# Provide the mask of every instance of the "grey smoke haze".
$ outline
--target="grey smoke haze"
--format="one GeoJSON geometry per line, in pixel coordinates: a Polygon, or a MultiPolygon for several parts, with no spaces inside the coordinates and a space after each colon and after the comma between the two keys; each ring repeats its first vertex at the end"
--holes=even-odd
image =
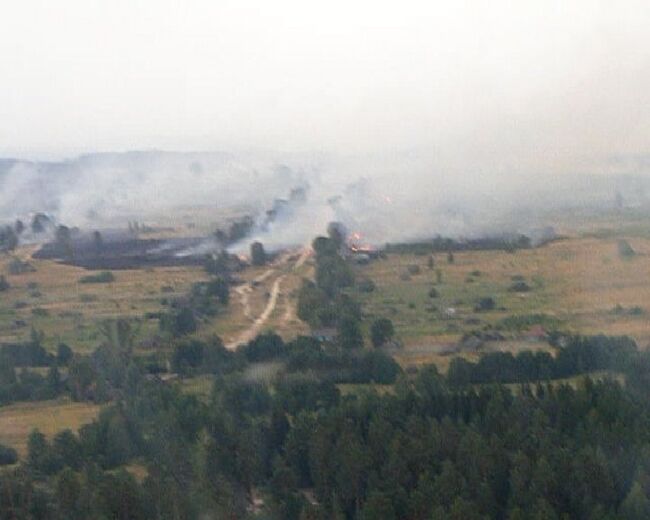
{"type": "MultiPolygon", "coordinates": [[[[614,160],[620,170],[632,172],[628,175],[575,175],[564,177],[514,177],[503,183],[494,183],[494,176],[476,177],[471,181],[448,174],[429,156],[419,153],[349,156],[252,152],[246,153],[188,152],[181,153],[150,151],[86,155],[60,162],[34,162],[7,160],[0,162],[0,220],[9,223],[16,218],[28,219],[36,212],[47,212],[59,222],[88,229],[126,228],[127,221],[137,220],[155,224],[196,222],[196,208],[205,208],[212,226],[225,224],[219,221],[218,215],[248,214],[254,217],[256,224],[251,236],[234,246],[233,251],[246,252],[251,241],[260,240],[270,249],[306,243],[324,230],[330,221],[341,221],[350,231],[362,234],[361,241],[373,244],[441,235],[450,236],[473,236],[503,232],[525,232],[544,223],[544,216],[554,209],[587,207],[613,209],[617,191],[627,205],[648,205],[644,195],[650,190],[650,178],[637,172],[645,167],[641,157],[614,160]],[[290,196],[298,187],[304,190],[302,196],[290,196]],[[175,219],[184,214],[189,216],[181,221],[175,219]],[[267,212],[276,209],[273,219],[267,212]]],[[[207,241],[190,252],[208,252],[218,247],[216,241],[207,241]]]]}
{"type": "Polygon", "coordinates": [[[332,218],[342,218],[379,239],[444,232],[455,235],[492,227],[507,216],[550,203],[588,204],[610,199],[618,181],[605,180],[604,174],[630,172],[646,176],[650,120],[650,11],[644,1],[507,2],[343,1],[319,2],[275,1],[63,0],[59,2],[26,0],[0,5],[0,156],[33,159],[51,158],[53,162],[1,162],[0,211],[5,218],[44,207],[68,223],[82,225],[95,217],[159,211],[172,206],[246,204],[262,210],[302,179],[310,180],[310,204],[294,214],[291,224],[278,222],[264,236],[280,241],[297,241],[332,218]],[[93,152],[153,149],[222,150],[226,153],[97,155],[93,152]],[[277,173],[281,164],[289,166],[289,179],[277,173]],[[583,180],[590,175],[603,175],[601,184],[583,180]],[[334,206],[326,200],[341,196],[334,206]]]}

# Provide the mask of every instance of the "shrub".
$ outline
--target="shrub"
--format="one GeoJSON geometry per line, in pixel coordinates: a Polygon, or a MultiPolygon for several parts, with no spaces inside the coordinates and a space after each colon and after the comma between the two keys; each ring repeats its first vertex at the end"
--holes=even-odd
{"type": "Polygon", "coordinates": [[[531,287],[524,281],[517,281],[513,283],[512,283],[508,290],[511,292],[527,292],[531,290],[531,287]]]}
{"type": "Polygon", "coordinates": [[[407,270],[410,275],[416,275],[420,274],[421,271],[420,266],[413,264],[411,264],[407,266],[407,270]]]}
{"type": "Polygon", "coordinates": [[[369,293],[374,291],[376,287],[375,283],[370,279],[366,278],[359,281],[357,287],[360,292],[369,293]]]}
{"type": "Polygon", "coordinates": [[[0,292],[3,292],[9,289],[11,287],[10,286],[6,279],[4,275],[0,275],[0,292]]]}
{"type": "Polygon", "coordinates": [[[491,297],[486,297],[480,299],[477,303],[474,309],[476,313],[477,312],[493,310],[496,306],[495,300],[491,297]]]}
{"type": "Polygon", "coordinates": [[[78,281],[81,283],[112,283],[115,279],[114,275],[109,271],[103,271],[93,275],[88,275],[83,277],[78,281]]]}
{"type": "Polygon", "coordinates": [[[15,464],[18,459],[16,450],[10,447],[0,444],[0,465],[8,465],[15,464]]]}
{"type": "Polygon", "coordinates": [[[393,338],[394,334],[394,327],[392,321],[386,318],[379,318],[372,323],[370,331],[372,343],[374,347],[380,347],[393,338]]]}
{"type": "Polygon", "coordinates": [[[636,253],[629,243],[625,240],[621,239],[617,243],[619,256],[623,258],[628,258],[632,257],[636,255],[636,253]]]}
{"type": "Polygon", "coordinates": [[[8,273],[12,275],[19,275],[24,273],[35,272],[36,270],[32,264],[28,263],[16,258],[11,261],[8,266],[8,273]]]}
{"type": "Polygon", "coordinates": [[[429,298],[437,298],[439,295],[439,293],[435,288],[431,288],[428,293],[429,298]]]}

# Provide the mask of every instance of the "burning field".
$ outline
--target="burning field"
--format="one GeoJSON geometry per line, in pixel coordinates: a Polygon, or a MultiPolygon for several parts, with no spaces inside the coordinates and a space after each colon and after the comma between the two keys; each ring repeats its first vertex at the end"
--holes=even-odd
{"type": "MultiPolygon", "coordinates": [[[[71,240],[65,244],[50,242],[44,245],[33,256],[37,259],[57,260],[63,263],[89,269],[106,269],[113,270],[134,269],[150,267],[164,267],[201,265],[210,250],[206,245],[207,239],[203,237],[177,237],[166,239],[138,238],[126,233],[116,233],[107,238],[93,239],[92,237],[82,236],[71,240]]],[[[216,251],[217,245],[212,248],[216,251]]]]}

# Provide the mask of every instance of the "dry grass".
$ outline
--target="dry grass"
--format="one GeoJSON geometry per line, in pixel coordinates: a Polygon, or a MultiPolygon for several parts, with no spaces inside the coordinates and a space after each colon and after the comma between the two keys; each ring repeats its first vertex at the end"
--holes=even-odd
{"type": "MultiPolygon", "coordinates": [[[[68,343],[76,350],[85,351],[97,345],[96,323],[106,318],[125,317],[143,318],[146,313],[165,310],[160,300],[187,293],[193,283],[207,278],[199,267],[166,267],[138,270],[113,271],[115,278],[114,283],[98,284],[80,284],[78,279],[92,272],[77,267],[64,265],[48,260],[29,260],[37,272],[6,276],[12,288],[2,294],[0,302],[0,342],[26,340],[31,326],[45,332],[46,346],[53,348],[60,342],[68,343]],[[23,321],[27,326],[16,327],[15,321],[23,321]],[[172,292],[162,292],[162,287],[171,287],[172,292]],[[34,309],[42,309],[41,315],[34,315],[34,309]]],[[[5,272],[11,257],[5,256],[0,261],[0,272],[5,272]]],[[[156,329],[158,322],[146,324],[142,330],[143,335],[156,329]]]]}
{"type": "MultiPolygon", "coordinates": [[[[440,355],[440,349],[458,341],[462,334],[497,322],[507,316],[538,313],[548,314],[560,320],[563,328],[586,334],[629,334],[645,347],[650,341],[650,322],[647,315],[633,316],[611,312],[617,304],[627,309],[637,306],[650,310],[650,239],[639,237],[627,237],[638,255],[625,260],[618,255],[616,238],[576,238],[558,241],[537,249],[519,251],[515,253],[492,251],[456,253],[454,264],[447,264],[445,255],[436,255],[436,268],[442,272],[442,283],[437,284],[436,271],[427,269],[427,256],[390,255],[388,259],[359,268],[362,274],[374,280],[378,287],[373,293],[360,295],[370,318],[384,316],[394,321],[399,339],[404,343],[404,350],[395,357],[403,365],[436,361],[442,366],[447,365],[449,356],[440,355]],[[515,293],[508,290],[514,275],[521,275],[532,288],[529,293],[515,293]],[[496,300],[497,310],[475,313],[474,306],[479,298],[489,296],[496,300]],[[406,280],[402,276],[409,264],[420,265],[421,273],[406,280]],[[429,298],[428,293],[433,286],[439,291],[439,298],[429,298]],[[446,316],[444,311],[450,308],[456,310],[453,317],[446,316]],[[467,323],[468,319],[481,321],[467,323]],[[471,275],[478,270],[481,275],[471,275]]],[[[525,343],[522,348],[531,348],[531,344],[525,343]]]]}
{"type": "Polygon", "coordinates": [[[21,457],[27,453],[27,439],[32,430],[37,429],[50,438],[62,430],[69,429],[76,431],[83,425],[88,423],[97,417],[101,406],[92,404],[58,400],[56,401],[45,401],[34,403],[20,403],[0,408],[0,443],[10,446],[16,449],[21,457]]]}

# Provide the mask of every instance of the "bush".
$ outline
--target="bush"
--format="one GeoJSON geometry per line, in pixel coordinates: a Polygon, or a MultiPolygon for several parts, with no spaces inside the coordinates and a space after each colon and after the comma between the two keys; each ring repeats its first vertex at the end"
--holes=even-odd
{"type": "Polygon", "coordinates": [[[517,281],[513,283],[512,283],[508,290],[511,292],[527,292],[531,290],[531,287],[524,281],[517,281]]]}
{"type": "Polygon", "coordinates": [[[111,271],[104,271],[93,275],[89,275],[82,277],[79,281],[79,283],[110,283],[116,280],[114,276],[111,271]]]}
{"type": "Polygon", "coordinates": [[[9,289],[11,287],[10,286],[6,279],[4,275],[0,275],[0,292],[3,292],[9,289]]]}
{"type": "Polygon", "coordinates": [[[474,309],[476,313],[477,312],[487,311],[494,310],[496,306],[495,300],[491,297],[486,297],[480,299],[477,303],[474,309]]]}
{"type": "Polygon", "coordinates": [[[381,318],[376,320],[372,323],[370,331],[372,343],[374,347],[380,347],[393,338],[394,334],[394,327],[392,321],[386,318],[381,318]]]}
{"type": "Polygon", "coordinates": [[[619,256],[623,258],[628,258],[632,257],[636,255],[636,253],[629,243],[625,240],[619,240],[617,245],[618,247],[619,256]]]}
{"type": "Polygon", "coordinates": [[[19,275],[24,273],[35,272],[36,270],[32,264],[28,263],[16,258],[9,263],[8,268],[8,273],[12,275],[19,275]]]}
{"type": "Polygon", "coordinates": [[[372,292],[376,289],[376,285],[375,284],[371,279],[365,278],[358,282],[357,286],[359,291],[361,292],[368,293],[372,292]]]}
{"type": "Polygon", "coordinates": [[[274,333],[260,334],[254,339],[240,349],[242,353],[249,362],[260,362],[272,360],[282,356],[285,351],[285,346],[281,337],[274,333]]]}
{"type": "Polygon", "coordinates": [[[159,323],[160,329],[164,332],[170,333],[174,336],[180,336],[192,333],[196,331],[197,327],[196,319],[193,310],[187,307],[184,307],[175,312],[162,316],[159,323]]]}
{"type": "Polygon", "coordinates": [[[410,275],[416,275],[420,274],[421,270],[419,266],[414,264],[411,264],[407,266],[407,270],[410,275]]]}
{"type": "Polygon", "coordinates": [[[436,298],[439,296],[439,292],[435,288],[431,288],[428,293],[429,298],[436,298]]]}
{"type": "Polygon", "coordinates": [[[11,465],[16,463],[18,459],[16,450],[10,447],[0,444],[0,466],[5,465],[11,465]]]}
{"type": "Polygon", "coordinates": [[[71,361],[73,356],[73,352],[67,344],[63,343],[59,343],[57,347],[57,355],[56,353],[57,364],[62,366],[66,366],[71,361]]]}
{"type": "Polygon", "coordinates": [[[261,266],[266,264],[267,260],[267,256],[264,247],[262,243],[256,241],[251,244],[250,248],[252,265],[257,266],[261,266]]]}

